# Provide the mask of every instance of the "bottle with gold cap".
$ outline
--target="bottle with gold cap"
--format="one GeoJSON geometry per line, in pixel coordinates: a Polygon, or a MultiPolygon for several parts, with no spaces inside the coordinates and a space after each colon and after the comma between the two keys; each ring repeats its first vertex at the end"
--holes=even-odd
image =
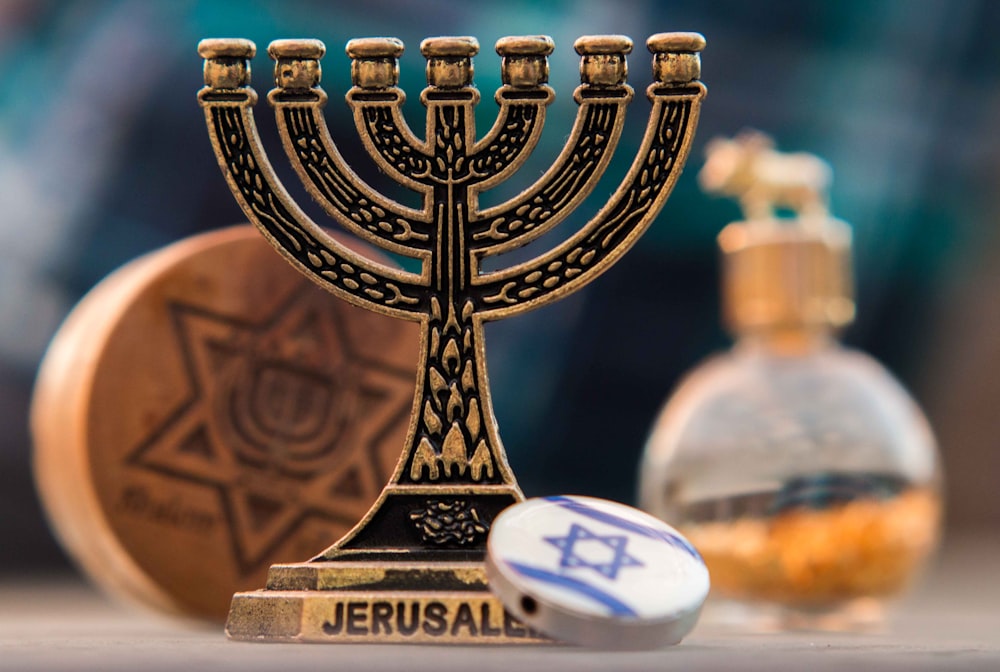
{"type": "Polygon", "coordinates": [[[935,441],[924,416],[900,384],[873,358],[840,345],[835,336],[855,315],[850,273],[851,230],[828,215],[825,194],[831,176],[827,164],[810,154],[779,154],[767,136],[747,131],[733,139],[712,141],[699,180],[706,191],[738,198],[747,220],[728,225],[718,237],[723,259],[724,319],[736,339],[735,347],[704,362],[686,377],[659,415],[645,451],[640,478],[641,506],[680,529],[702,554],[711,572],[715,614],[726,620],[736,618],[753,627],[858,629],[881,622],[885,600],[903,589],[936,544],[939,527],[939,468],[935,441]],[[777,210],[793,212],[792,217],[777,217],[777,210]]]}

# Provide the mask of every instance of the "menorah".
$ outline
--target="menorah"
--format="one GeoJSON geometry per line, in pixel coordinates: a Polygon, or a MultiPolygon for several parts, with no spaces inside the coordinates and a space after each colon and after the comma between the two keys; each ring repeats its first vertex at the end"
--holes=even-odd
{"type": "Polygon", "coordinates": [[[481,271],[482,260],[530,243],[560,223],[584,201],[603,174],[620,138],[633,89],[625,83],[632,40],[623,36],[583,36],[573,45],[581,58],[581,84],[573,94],[579,109],[568,140],[551,167],[519,196],[483,209],[477,196],[514,175],[537,143],[554,93],[546,84],[553,41],[545,36],[503,38],[497,42],[503,84],[496,93],[499,117],[483,138],[477,139],[473,112],[481,97],[471,81],[479,42],[469,37],[437,37],[422,42],[428,84],[420,98],[427,111],[425,140],[418,139],[403,117],[404,92],[397,86],[403,43],[393,38],[354,39],[347,43],[353,86],[346,97],[365,149],[385,174],[423,196],[421,209],[408,207],[374,190],[351,169],[335,145],[321,113],[328,96],[319,86],[324,45],[316,40],[278,40],[269,45],[277,86],[268,94],[288,158],[309,193],[338,224],[370,243],[421,260],[421,273],[399,270],[371,260],[341,245],[303,212],[276,177],[258,137],[252,111],[258,95],[249,85],[254,43],[240,39],[202,40],[206,87],[198,93],[216,155],[232,191],[248,218],[294,267],[335,295],[360,307],[421,323],[421,352],[408,437],[396,469],[376,503],[354,529],[309,563],[272,566],[266,590],[236,595],[227,628],[230,636],[249,639],[423,641],[524,641],[538,636],[513,620],[489,593],[482,563],[490,523],[502,509],[523,498],[507,462],[492,409],[484,353],[483,323],[539,307],[576,291],[619,260],[660,212],[686,161],[706,88],[698,81],[704,37],[695,33],[662,33],[648,38],[655,80],[646,91],[653,106],[638,154],[620,186],[591,220],[561,244],[531,260],[496,271],[481,271]]]}

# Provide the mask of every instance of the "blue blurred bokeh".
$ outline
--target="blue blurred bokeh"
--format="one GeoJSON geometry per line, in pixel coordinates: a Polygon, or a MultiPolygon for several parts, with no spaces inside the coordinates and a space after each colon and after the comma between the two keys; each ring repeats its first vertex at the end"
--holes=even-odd
{"type": "MultiPolygon", "coordinates": [[[[629,79],[640,92],[650,78],[643,42],[650,33],[697,29],[709,38],[702,71],[710,90],[691,161],[661,217],[631,253],[589,289],[541,311],[488,327],[489,363],[502,435],[519,480],[529,494],[576,492],[632,500],[637,460],[652,417],[681,374],[727,341],[718,322],[716,232],[739,215],[736,205],[699,194],[694,178],[706,140],[753,126],[774,135],[780,148],[814,152],[834,167],[833,211],[854,226],[860,316],[846,340],[871,352],[896,372],[924,404],[942,439],[952,524],[956,528],[1000,524],[1000,501],[994,493],[1000,458],[994,446],[1000,419],[1000,240],[996,234],[1000,194],[1000,3],[984,0],[831,0],[822,2],[719,0],[445,2],[240,0],[1,0],[0,5],[0,434],[0,539],[7,539],[0,569],[62,563],[42,519],[31,485],[27,408],[34,374],[48,340],[77,299],[109,272],[138,255],[191,234],[243,220],[215,164],[194,94],[203,82],[195,45],[202,36],[242,36],[258,43],[254,86],[261,92],[270,87],[270,66],[262,47],[277,37],[317,37],[328,43],[323,82],[332,99],[327,113],[348,158],[370,182],[383,184],[362,152],[340,96],[350,87],[349,63],[340,46],[352,37],[388,34],[406,42],[400,84],[411,93],[406,115],[420,129],[424,61],[415,48],[425,36],[474,34],[484,47],[476,60],[480,127],[488,129],[495,111],[489,92],[499,86],[499,63],[490,46],[503,35],[546,33],[555,39],[550,83],[558,93],[542,143],[508,191],[526,185],[554,159],[572,123],[578,59],[570,45],[582,34],[625,33],[637,41],[629,79]]],[[[596,210],[627,168],[641,138],[648,104],[639,95],[608,176],[568,229],[596,210]]],[[[282,155],[273,123],[263,111],[258,116],[268,151],[282,155]]],[[[533,250],[553,244],[545,237],[533,250]]]]}

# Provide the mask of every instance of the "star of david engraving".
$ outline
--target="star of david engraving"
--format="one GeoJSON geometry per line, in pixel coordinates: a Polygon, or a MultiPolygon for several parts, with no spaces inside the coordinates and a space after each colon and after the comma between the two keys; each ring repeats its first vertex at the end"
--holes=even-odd
{"type": "Polygon", "coordinates": [[[560,567],[564,569],[581,568],[589,568],[614,581],[622,568],[633,566],[644,566],[641,561],[627,553],[625,549],[629,537],[623,535],[598,535],[573,522],[567,535],[563,537],[542,537],[546,542],[561,550],[560,567]],[[585,543],[585,548],[577,548],[581,542],[585,543]]]}
{"type": "Polygon", "coordinates": [[[133,451],[128,461],[132,466],[217,490],[232,545],[232,556],[243,574],[271,560],[274,553],[312,516],[347,527],[358,521],[375,499],[388,475],[377,450],[387,435],[406,422],[410,411],[413,372],[359,354],[344,323],[343,307],[333,303],[309,284],[303,284],[265,320],[255,323],[178,302],[170,306],[178,346],[183,355],[191,395],[133,451]]]}

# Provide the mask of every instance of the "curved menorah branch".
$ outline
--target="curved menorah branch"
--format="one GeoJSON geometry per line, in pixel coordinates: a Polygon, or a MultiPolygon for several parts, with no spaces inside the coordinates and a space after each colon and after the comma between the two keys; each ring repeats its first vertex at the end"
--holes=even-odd
{"type": "Polygon", "coordinates": [[[528,243],[552,229],[567,217],[592,191],[602,176],[618,143],[623,126],[625,110],[632,97],[632,88],[625,86],[611,88],[580,86],[574,96],[580,104],[570,136],[553,165],[536,182],[515,198],[473,215],[472,240],[470,247],[483,257],[501,253],[528,243]]]}
{"type": "Polygon", "coordinates": [[[248,86],[233,90],[220,90],[207,87],[198,94],[205,111],[210,137],[231,190],[246,215],[262,232],[272,245],[307,276],[325,289],[352,303],[382,313],[418,321],[426,310],[426,277],[390,268],[370,260],[352,251],[334,239],[306,216],[290,197],[275,175],[260,143],[250,107],[257,96],[248,86]]]}
{"type": "Polygon", "coordinates": [[[394,87],[375,92],[354,86],[347,94],[347,100],[353,111],[355,123],[365,148],[381,169],[397,181],[417,191],[423,191],[432,168],[431,161],[433,155],[426,141],[421,141],[409,127],[402,114],[401,108],[406,96],[401,89],[394,87]]]}
{"type": "Polygon", "coordinates": [[[480,313],[485,320],[496,319],[538,307],[569,293],[597,277],[629,249],[657,215],[676,182],[688,154],[705,89],[699,82],[683,88],[653,85],[646,91],[653,103],[651,117],[638,155],[627,175],[606,206],[575,235],[548,253],[509,269],[479,276],[475,281],[484,310],[480,313]]]}
{"type": "Polygon", "coordinates": [[[283,101],[280,96],[270,95],[285,150],[295,170],[312,197],[342,226],[363,238],[393,252],[414,256],[432,249],[430,217],[427,212],[406,208],[383,196],[358,177],[343,159],[330,134],[317,102],[299,102],[283,101]]]}
{"type": "Polygon", "coordinates": [[[478,183],[479,190],[506,180],[525,161],[537,144],[544,124],[546,107],[554,100],[554,92],[547,86],[527,88],[505,86],[497,91],[496,99],[501,108],[494,125],[486,135],[474,145],[469,160],[474,174],[487,177],[478,183]]]}

